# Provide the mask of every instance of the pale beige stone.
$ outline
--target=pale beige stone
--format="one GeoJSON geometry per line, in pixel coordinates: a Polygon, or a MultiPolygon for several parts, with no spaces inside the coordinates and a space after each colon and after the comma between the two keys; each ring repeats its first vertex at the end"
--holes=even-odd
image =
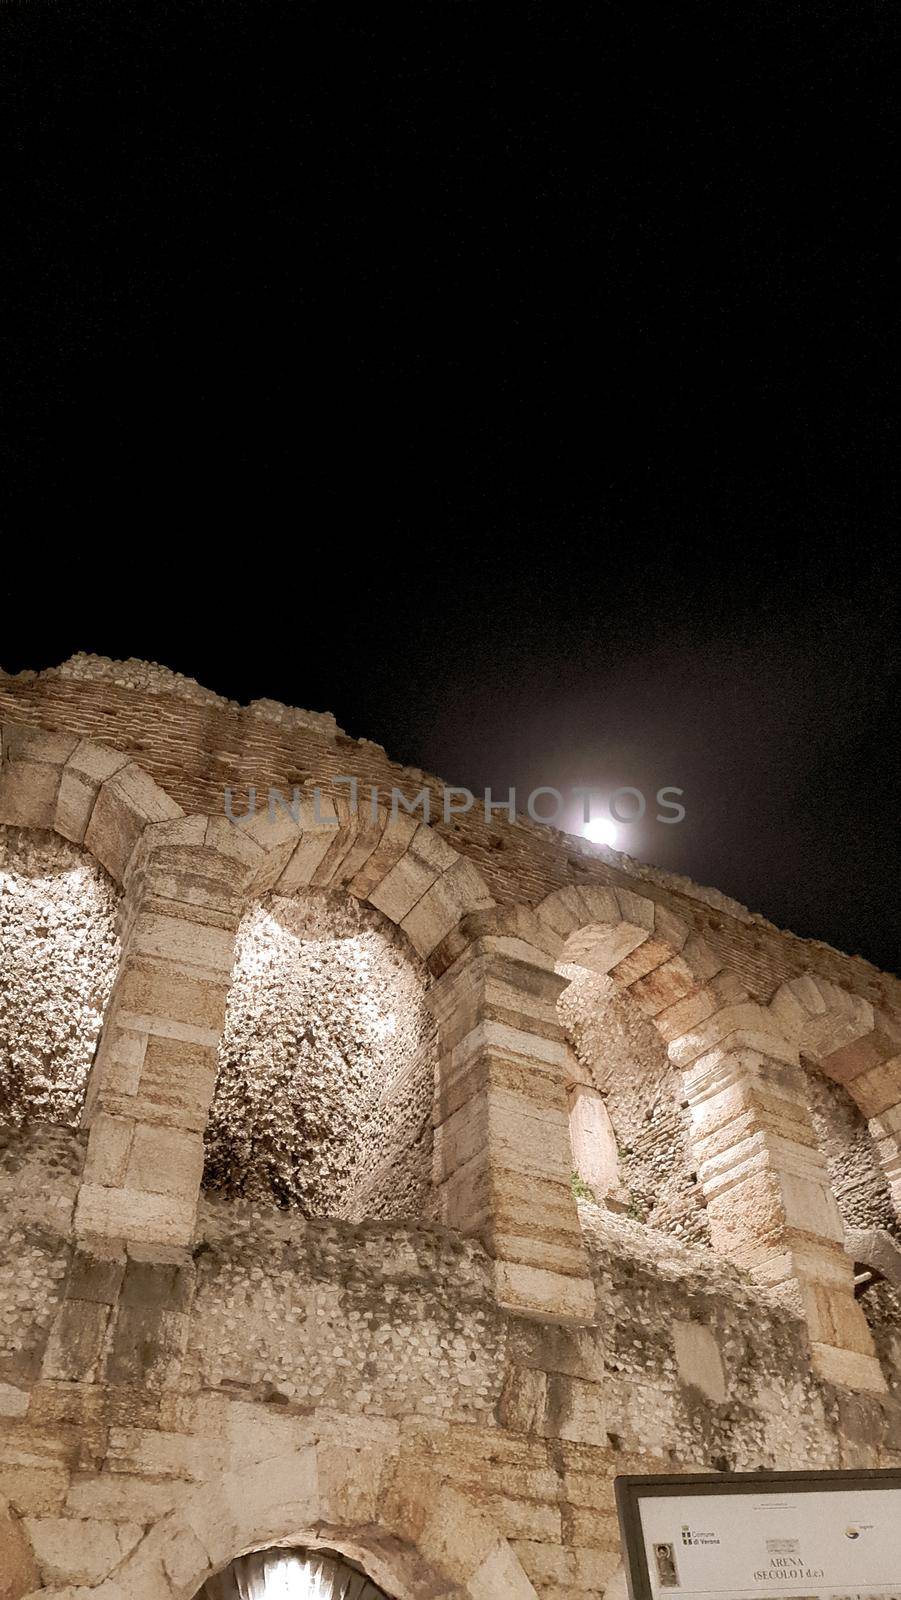
{"type": "Polygon", "coordinates": [[[611,1193],[618,1194],[620,1190],[619,1169],[616,1136],[602,1097],[594,1087],[575,1083],[569,1093],[569,1127],[574,1169],[592,1190],[599,1201],[611,1193]]]}
{"type": "Polygon", "coordinates": [[[97,787],[124,767],[131,764],[131,757],[102,745],[83,740],[78,743],[66,762],[67,770],[74,775],[81,777],[97,787]]]}
{"type": "Polygon", "coordinates": [[[167,958],[185,972],[197,968],[204,974],[227,977],[231,972],[234,959],[234,932],[163,915],[142,913],[136,919],[130,931],[129,950],[134,953],[167,958]]]}
{"type": "Polygon", "coordinates": [[[721,1404],[727,1399],[727,1388],[719,1346],[714,1336],[706,1326],[697,1321],[677,1321],[672,1324],[673,1341],[680,1379],[688,1385],[699,1389],[715,1404],[721,1404]]]}
{"type": "Polygon", "coordinates": [[[37,828],[49,828],[53,826],[60,783],[60,767],[50,764],[18,760],[4,761],[0,767],[0,824],[37,828]]]}
{"type": "Polygon", "coordinates": [[[84,839],[99,789],[99,785],[94,785],[66,767],[61,775],[54,820],[55,830],[72,842],[81,843],[84,839]]]}
{"type": "Polygon", "coordinates": [[[561,956],[562,962],[588,966],[591,970],[604,974],[608,973],[648,939],[648,930],[626,921],[610,925],[596,924],[583,925],[567,939],[561,956]]]}
{"type": "Polygon", "coordinates": [[[438,878],[440,870],[436,865],[414,852],[411,846],[406,853],[368,895],[369,902],[396,923],[400,923],[438,878]]]}
{"type": "Polygon", "coordinates": [[[14,1385],[4,1382],[0,1382],[0,1416],[11,1417],[20,1417],[26,1414],[29,1401],[29,1394],[27,1389],[21,1389],[14,1385]]]}
{"type": "Polygon", "coordinates": [[[545,1268],[498,1260],[494,1269],[496,1291],[500,1305],[512,1311],[571,1326],[583,1326],[592,1323],[596,1313],[594,1288],[591,1279],[572,1277],[545,1268]]]}
{"type": "Polygon", "coordinates": [[[179,1245],[190,1242],[194,1226],[196,1193],[191,1194],[190,1199],[127,1188],[123,1186],[107,1187],[85,1183],[79,1192],[75,1216],[76,1233],[81,1237],[118,1239],[127,1238],[135,1241],[179,1245]]]}
{"type": "Polygon", "coordinates": [[[537,1600],[536,1591],[524,1572],[508,1543],[504,1540],[497,1542],[484,1558],[469,1580],[467,1588],[471,1600],[537,1600]]]}
{"type": "Polygon", "coordinates": [[[428,955],[457,924],[463,916],[471,912],[490,908],[494,902],[475,866],[470,862],[458,858],[427,891],[403,920],[401,926],[420,955],[428,955]]]}
{"type": "Polygon", "coordinates": [[[108,1187],[122,1185],[125,1178],[135,1125],[133,1121],[100,1112],[93,1117],[84,1172],[84,1182],[108,1187]]]}
{"type": "Polygon", "coordinates": [[[99,1584],[123,1559],[138,1542],[143,1531],[139,1524],[105,1521],[97,1518],[56,1517],[28,1519],[25,1524],[45,1584],[99,1584]]]}
{"type": "Polygon", "coordinates": [[[182,809],[163,792],[137,764],[131,762],[102,783],[85,834],[85,844],[116,880],[121,882],[133,852],[147,824],[175,819],[183,815],[182,809]]]}
{"type": "Polygon", "coordinates": [[[202,1138],[197,1134],[172,1127],[156,1127],[140,1124],[135,1128],[124,1184],[124,1189],[179,1198],[192,1205],[199,1190],[204,1158],[202,1138]]]}

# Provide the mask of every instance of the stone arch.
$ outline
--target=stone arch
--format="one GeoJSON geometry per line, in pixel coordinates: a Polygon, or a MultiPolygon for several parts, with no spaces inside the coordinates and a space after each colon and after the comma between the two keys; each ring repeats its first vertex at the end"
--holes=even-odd
{"type": "MultiPolygon", "coordinates": [[[[700,1204],[702,1194],[710,1198],[699,1142],[692,1135],[693,1112],[686,1108],[686,1074],[714,1051],[733,1048],[777,1024],[762,1017],[744,987],[685,920],[649,896],[626,887],[583,884],[552,892],[534,909],[532,935],[552,957],[561,980],[561,1021],[569,1028],[582,1009],[583,1023],[591,1017],[591,983],[581,1004],[572,968],[602,976],[618,998],[620,1022],[630,1022],[632,1045],[643,1038],[648,1079],[637,1081],[637,1117],[626,1141],[620,1116],[629,1124],[629,1097],[622,1103],[614,1072],[599,1076],[580,1062],[576,1083],[567,1084],[575,1170],[585,1177],[585,1143],[598,1146],[596,1167],[601,1183],[588,1185],[611,1206],[642,1217],[651,1203],[652,1225],[667,1227],[699,1244],[710,1244],[709,1213],[700,1204]],[[610,1143],[615,1151],[624,1138],[623,1162],[611,1158],[610,1143]],[[656,1107],[653,1125],[645,1123],[650,1104],[656,1107]],[[655,1204],[667,1220],[656,1220],[655,1204]],[[650,1103],[642,1109],[643,1088],[650,1103]],[[650,1180],[655,1169],[663,1182],[650,1180]]],[[[518,914],[523,934],[529,932],[518,914]]]]}
{"type": "Polygon", "coordinates": [[[745,987],[689,925],[664,905],[625,887],[582,886],[553,891],[533,911],[541,946],[559,963],[580,964],[609,977],[654,1023],[666,1043],[672,1061],[683,1067],[734,1033],[781,1031],[777,1018],[768,1020],[761,1008],[751,1004],[745,987]]]}
{"type": "Polygon", "coordinates": [[[91,853],[120,886],[134,851],[148,825],[165,823],[184,816],[182,809],[130,756],[74,735],[48,731],[25,724],[6,722],[0,726],[0,822],[19,827],[49,829],[91,853]]]}
{"type": "Polygon", "coordinates": [[[229,815],[209,820],[207,837],[234,860],[244,909],[270,895],[289,900],[311,890],[345,894],[379,915],[399,933],[417,962],[431,968],[437,950],[472,917],[488,913],[495,904],[477,868],[431,827],[408,814],[381,806],[356,806],[346,797],[308,788],[261,799],[240,816],[230,804],[229,815]]]}
{"type": "Polygon", "coordinates": [[[427,961],[464,918],[494,907],[494,901],[475,863],[460,854],[429,825],[408,814],[381,806],[354,808],[346,798],[303,789],[233,820],[222,817],[210,824],[220,845],[241,861],[245,896],[258,898],[271,891],[286,897],[303,887],[341,889],[373,906],[401,929],[419,956],[427,961]]]}
{"type": "MultiPolygon", "coordinates": [[[[131,1555],[96,1589],[101,1600],[194,1600],[204,1582],[242,1553],[281,1544],[331,1548],[357,1561],[374,1581],[400,1600],[418,1600],[423,1593],[455,1600],[537,1600],[536,1593],[510,1545],[490,1518],[456,1490],[430,1483],[420,1467],[406,1470],[376,1451],[352,1449],[343,1438],[326,1441],[230,1471],[187,1494],[174,1512],[150,1529],[131,1555]]],[[[41,1591],[43,1600],[63,1600],[68,1591],[41,1591]]]]}
{"type": "Polygon", "coordinates": [[[555,891],[535,907],[513,905],[468,915],[436,949],[434,1001],[442,1026],[442,1088],[436,1120],[436,1179],[445,1223],[480,1237],[494,1260],[498,1299],[513,1311],[583,1325],[596,1316],[596,1301],[572,1192],[573,1157],[567,1091],[572,1085],[572,1059],[556,1004],[565,981],[556,969],[561,958],[594,965],[630,991],[663,1032],[668,1026],[670,1055],[685,1066],[720,1049],[758,1043],[762,1031],[776,1027],[682,920],[647,897],[628,890],[586,886],[555,891]]]}
{"type": "Polygon", "coordinates": [[[216,1080],[205,1135],[204,1188],[227,1198],[243,1198],[309,1216],[388,1222],[430,1216],[434,1207],[432,1163],[437,1064],[437,1024],[429,1002],[430,973],[399,926],[365,900],[328,887],[297,886],[287,898],[274,891],[249,905],[239,925],[216,1080]]]}
{"type": "Polygon", "coordinates": [[[896,1017],[817,975],[805,974],[780,986],[769,1005],[801,1052],[829,1078],[843,1086],[866,1119],[890,1187],[896,1213],[901,1217],[901,1024],[896,1017]]]}
{"type": "MultiPolygon", "coordinates": [[[[121,893],[137,848],[146,834],[183,816],[180,808],[131,757],[75,735],[49,731],[26,724],[5,722],[0,727],[0,825],[54,834],[96,862],[121,893]]],[[[127,922],[127,890],[120,902],[116,922],[127,922]]],[[[107,1001],[104,1015],[108,1015],[112,1001],[107,1001]]]]}
{"type": "Polygon", "coordinates": [[[886,1387],[864,1316],[853,1295],[853,1274],[843,1248],[843,1229],[823,1153],[819,1150],[801,1075],[798,1035],[785,1024],[786,1004],[767,1007],[752,999],[742,982],[680,917],[655,900],[626,888],[579,885],[550,893],[519,926],[522,935],[530,924],[533,942],[559,962],[578,962],[606,975],[652,1019],[665,1041],[670,1059],[681,1070],[691,1117],[691,1137],[714,1246],[775,1291],[807,1320],[815,1366],[831,1380],[878,1391],[886,1387]]]}
{"type": "Polygon", "coordinates": [[[816,1063],[823,1073],[846,1088],[866,1118],[878,1117],[901,1100],[901,1026],[896,1018],[874,1007],[871,1003],[814,974],[806,974],[782,985],[771,1000],[769,1010],[779,1017],[782,1025],[804,1054],[816,1063]]]}
{"type": "Polygon", "coordinates": [[[49,828],[87,849],[125,890],[123,959],[89,1086],[86,1114],[92,1132],[75,1222],[79,1235],[185,1246],[190,1240],[203,1163],[202,1138],[213,1086],[238,922],[246,903],[272,889],[287,895],[302,884],[348,889],[398,925],[424,960],[463,917],[494,904],[476,868],[430,828],[408,815],[355,811],[346,800],[303,794],[296,805],[233,820],[226,816],[188,816],[132,758],[76,736],[10,723],[3,725],[0,776],[0,820],[24,827],[49,828]]]}

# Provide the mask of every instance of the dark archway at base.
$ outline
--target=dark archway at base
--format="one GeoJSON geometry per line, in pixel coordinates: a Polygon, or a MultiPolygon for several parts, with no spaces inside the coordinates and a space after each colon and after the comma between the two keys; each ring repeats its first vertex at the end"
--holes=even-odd
{"type": "Polygon", "coordinates": [[[345,1558],[328,1551],[309,1551],[287,1548],[272,1548],[239,1557],[222,1572],[207,1580],[195,1600],[391,1600],[384,1590],[376,1586],[359,1567],[345,1558]]]}

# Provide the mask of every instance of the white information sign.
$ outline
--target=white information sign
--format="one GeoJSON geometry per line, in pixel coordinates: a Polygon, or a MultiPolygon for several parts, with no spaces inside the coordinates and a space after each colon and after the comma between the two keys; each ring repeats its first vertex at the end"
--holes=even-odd
{"type": "Polygon", "coordinates": [[[816,1473],[735,1476],[693,1481],[693,1492],[679,1493],[678,1480],[647,1480],[648,1492],[642,1493],[640,1479],[619,1480],[630,1485],[630,1495],[617,1495],[631,1563],[631,1584],[634,1600],[901,1600],[901,1475],[872,1473],[864,1475],[816,1473]]]}

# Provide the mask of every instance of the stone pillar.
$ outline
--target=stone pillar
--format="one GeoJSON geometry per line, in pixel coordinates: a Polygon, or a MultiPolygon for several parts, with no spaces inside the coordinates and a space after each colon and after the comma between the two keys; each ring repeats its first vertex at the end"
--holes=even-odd
{"type": "Polygon", "coordinates": [[[435,1180],[445,1224],[479,1237],[494,1260],[497,1294],[501,1305],[522,1314],[577,1324],[593,1321],[595,1301],[571,1187],[572,1164],[566,1091],[568,1053],[555,1005],[565,981],[556,975],[550,957],[517,941],[512,955],[502,939],[487,938],[470,945],[433,987],[432,1000],[439,1024],[440,1053],[435,1115],[435,1180]]]}
{"type": "Polygon", "coordinates": [[[77,1238],[182,1247],[191,1241],[204,1157],[203,1135],[217,1071],[217,1047],[223,1025],[240,907],[234,863],[203,844],[206,822],[199,818],[172,825],[139,855],[126,878],[122,959],[89,1084],[85,1117],[90,1129],[87,1159],[75,1217],[77,1238]]]}
{"type": "Polygon", "coordinates": [[[686,1070],[686,1090],[692,1117],[692,1135],[714,1246],[775,1291],[807,1319],[815,1369],[827,1380],[861,1389],[883,1392],[885,1384],[863,1312],[853,1296],[853,1264],[844,1251],[842,1222],[831,1189],[825,1160],[818,1148],[800,1071],[786,1045],[783,1059],[734,1039],[696,1059],[686,1070]]]}

